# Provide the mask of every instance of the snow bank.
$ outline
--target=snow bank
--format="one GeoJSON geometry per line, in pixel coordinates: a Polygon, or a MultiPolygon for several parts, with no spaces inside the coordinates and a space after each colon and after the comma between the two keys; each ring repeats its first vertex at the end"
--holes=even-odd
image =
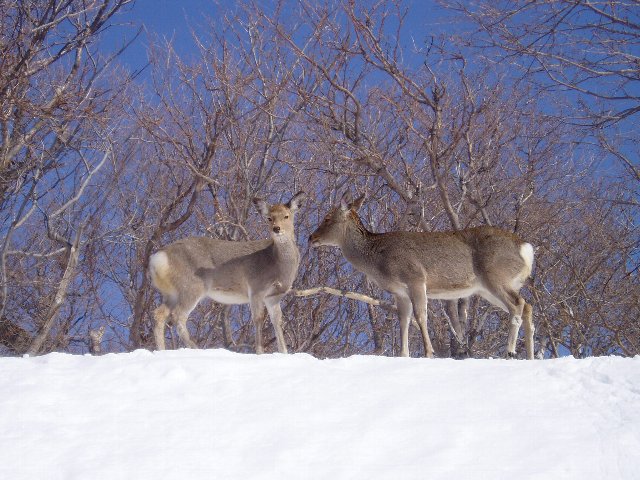
{"type": "Polygon", "coordinates": [[[241,355],[220,350],[206,351],[183,350],[152,353],[145,351],[96,357],[53,354],[35,358],[0,358],[0,479],[405,479],[640,479],[640,359],[602,358],[537,361],[409,359],[363,356],[321,361],[306,355],[241,355]]]}

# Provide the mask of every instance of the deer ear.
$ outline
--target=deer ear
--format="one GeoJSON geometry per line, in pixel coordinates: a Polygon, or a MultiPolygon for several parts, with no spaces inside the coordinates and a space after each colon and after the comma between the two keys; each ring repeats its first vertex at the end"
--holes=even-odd
{"type": "Polygon", "coordinates": [[[302,191],[297,192],[286,205],[291,211],[295,213],[300,207],[302,203],[302,202],[306,197],[306,193],[302,191]]]}
{"type": "Polygon", "coordinates": [[[340,201],[340,208],[342,212],[346,212],[350,209],[350,205],[348,203],[346,199],[346,193],[340,201]]]}
{"type": "Polygon", "coordinates": [[[349,206],[349,208],[357,212],[361,207],[367,195],[363,194],[362,195],[352,202],[349,206]]]}
{"type": "Polygon", "coordinates": [[[269,213],[269,206],[265,200],[259,197],[254,197],[253,202],[257,209],[263,217],[267,217],[269,213]]]}

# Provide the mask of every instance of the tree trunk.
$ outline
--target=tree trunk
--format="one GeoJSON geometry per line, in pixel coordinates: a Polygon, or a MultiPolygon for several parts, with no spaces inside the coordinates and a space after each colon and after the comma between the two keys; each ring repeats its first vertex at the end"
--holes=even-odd
{"type": "Polygon", "coordinates": [[[41,351],[44,344],[48,337],[57,317],[59,311],[66,298],[69,287],[74,277],[80,253],[79,246],[80,243],[81,229],[79,229],[76,235],[75,241],[69,245],[67,263],[64,273],[57,290],[53,303],[47,312],[42,328],[33,341],[27,352],[30,355],[38,355],[41,351]]]}

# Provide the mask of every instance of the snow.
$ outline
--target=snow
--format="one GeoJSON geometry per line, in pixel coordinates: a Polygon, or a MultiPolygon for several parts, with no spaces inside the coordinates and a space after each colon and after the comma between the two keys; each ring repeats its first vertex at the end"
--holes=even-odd
{"type": "Polygon", "coordinates": [[[110,354],[99,357],[53,354],[32,358],[0,358],[0,479],[314,479],[640,479],[640,358],[610,357],[535,361],[418,359],[363,356],[321,361],[308,355],[242,355],[220,350],[139,351],[126,354],[110,354]]]}

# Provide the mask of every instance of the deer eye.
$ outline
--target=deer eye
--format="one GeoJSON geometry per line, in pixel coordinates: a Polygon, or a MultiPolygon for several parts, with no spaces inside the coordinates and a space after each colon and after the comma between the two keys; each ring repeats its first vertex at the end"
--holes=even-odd
{"type": "Polygon", "coordinates": [[[272,220],[272,218],[271,217],[267,217],[267,219],[270,223],[272,220]]]}
{"type": "Polygon", "coordinates": [[[289,218],[289,215],[285,215],[284,218],[287,219],[289,218]]]}

